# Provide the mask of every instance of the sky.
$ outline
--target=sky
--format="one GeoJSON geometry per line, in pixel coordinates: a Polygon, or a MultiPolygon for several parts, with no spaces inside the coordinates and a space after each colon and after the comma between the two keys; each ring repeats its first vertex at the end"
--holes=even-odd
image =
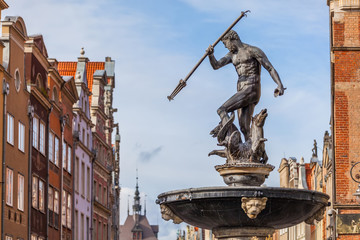
{"type": "MultiPolygon", "coordinates": [[[[268,113],[264,128],[264,135],[267,139],[266,148],[269,162],[276,167],[264,184],[271,186],[279,186],[279,175],[277,171],[282,157],[304,158],[309,163],[315,138],[318,143],[321,158],[323,133],[329,129],[330,115],[329,10],[325,0],[306,0],[300,1],[278,0],[151,0],[101,0],[8,0],[9,7],[1,16],[23,16],[29,35],[42,34],[50,57],[62,61],[76,61],[80,54],[80,49],[84,47],[86,56],[92,61],[104,61],[107,55],[115,60],[116,87],[114,95],[115,121],[119,123],[121,138],[120,169],[121,197],[121,224],[126,219],[128,205],[132,205],[137,168],[142,202],[146,202],[147,216],[151,224],[160,224],[159,240],[175,239],[177,230],[185,227],[161,220],[160,209],[155,203],[158,194],[173,190],[198,187],[225,185],[213,166],[225,163],[225,159],[215,156],[207,157],[208,152],[218,148],[216,140],[208,134],[220,121],[215,110],[236,92],[237,75],[233,66],[229,65],[214,72],[207,58],[188,81],[188,85],[170,103],[166,97],[173,91],[180,79],[184,78],[204,54],[208,46],[214,42],[244,10],[252,11],[234,27],[243,42],[256,46],[262,49],[278,72],[286,90],[283,96],[274,99],[273,92],[276,86],[266,70],[262,68],[262,96],[255,110],[255,114],[267,107],[268,113]]],[[[215,57],[219,59],[228,52],[220,42],[215,48],[215,57]]]]}

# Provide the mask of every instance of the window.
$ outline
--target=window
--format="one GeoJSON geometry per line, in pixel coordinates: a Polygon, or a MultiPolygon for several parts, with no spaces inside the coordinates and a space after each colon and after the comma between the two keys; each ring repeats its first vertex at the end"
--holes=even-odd
{"type": "Polygon", "coordinates": [[[86,146],[85,137],[85,130],[83,127],[82,132],[82,141],[85,146],[86,146]]]}
{"type": "Polygon", "coordinates": [[[98,224],[98,239],[101,239],[102,234],[101,229],[102,225],[100,221],[98,224]]]}
{"type": "Polygon", "coordinates": [[[48,152],[49,156],[49,160],[52,162],[54,162],[54,135],[51,131],[49,134],[49,150],[48,152]]]}
{"type": "Polygon", "coordinates": [[[25,125],[24,125],[20,122],[19,121],[18,130],[18,149],[23,152],[25,152],[25,125]]]}
{"type": "Polygon", "coordinates": [[[36,235],[32,234],[31,236],[31,240],[38,240],[36,235]]]}
{"type": "Polygon", "coordinates": [[[84,240],[84,214],[81,214],[80,230],[80,240],[84,240]]]}
{"type": "Polygon", "coordinates": [[[32,179],[32,206],[35,208],[39,207],[38,206],[38,178],[35,176],[33,176],[32,179]]]}
{"type": "Polygon", "coordinates": [[[54,191],[54,211],[55,213],[59,213],[59,192],[55,190],[54,191]]]}
{"type": "Polygon", "coordinates": [[[39,119],[35,117],[33,119],[33,148],[34,146],[37,150],[38,148],[38,131],[39,119]]]}
{"type": "Polygon", "coordinates": [[[59,166],[59,138],[55,136],[55,140],[54,145],[55,145],[54,154],[55,155],[54,158],[54,162],[56,166],[59,166]]]}
{"type": "Polygon", "coordinates": [[[93,234],[92,239],[94,239],[95,240],[97,235],[97,229],[96,225],[97,227],[96,220],[97,219],[93,219],[93,234]]]}
{"type": "Polygon", "coordinates": [[[105,186],[103,189],[103,204],[106,205],[107,205],[107,190],[105,186]]]}
{"type": "Polygon", "coordinates": [[[86,141],[87,144],[86,145],[89,149],[90,145],[90,144],[89,140],[90,142],[89,137],[89,133],[87,133],[87,143],[86,141]]]}
{"type": "Polygon", "coordinates": [[[103,239],[107,239],[107,226],[105,223],[103,226],[103,239]]]}
{"type": "Polygon", "coordinates": [[[8,114],[7,115],[7,142],[13,145],[14,145],[14,117],[12,115],[8,114]]]}
{"type": "Polygon", "coordinates": [[[54,103],[58,103],[58,92],[55,86],[53,89],[52,98],[52,100],[56,102],[54,103]]]}
{"type": "Polygon", "coordinates": [[[86,163],[82,162],[81,167],[81,194],[84,198],[85,196],[85,164],[86,163]]]}
{"type": "Polygon", "coordinates": [[[48,201],[49,217],[49,225],[52,226],[53,226],[54,212],[53,214],[54,206],[54,192],[52,187],[49,187],[48,190],[48,201]]]}
{"type": "Polygon", "coordinates": [[[90,180],[91,182],[90,173],[90,169],[91,168],[87,167],[87,189],[86,193],[87,197],[87,200],[90,200],[90,180]]]}
{"type": "Polygon", "coordinates": [[[62,225],[65,226],[66,226],[66,193],[63,189],[62,194],[62,225]]]}
{"type": "Polygon", "coordinates": [[[36,80],[36,85],[38,89],[39,89],[43,88],[42,84],[43,80],[42,82],[42,77],[40,73],[38,73],[36,80]]]}
{"type": "Polygon", "coordinates": [[[24,211],[24,176],[20,174],[18,174],[18,194],[17,192],[18,200],[18,209],[22,211],[24,211]]]}
{"type": "Polygon", "coordinates": [[[62,147],[62,152],[63,168],[66,169],[67,167],[67,159],[66,152],[67,154],[66,148],[67,150],[67,146],[66,142],[63,142],[62,147]]]}
{"type": "Polygon", "coordinates": [[[78,221],[78,212],[79,211],[75,210],[74,216],[74,220],[75,234],[74,232],[75,236],[74,235],[75,239],[78,239],[79,226],[78,221]]]}
{"type": "Polygon", "coordinates": [[[45,208],[44,204],[45,200],[44,202],[45,192],[45,188],[44,184],[45,185],[43,181],[39,179],[39,199],[38,197],[39,205],[39,210],[44,212],[45,208]]]}
{"type": "Polygon", "coordinates": [[[15,73],[14,77],[15,76],[14,82],[15,84],[15,88],[18,93],[20,91],[20,87],[21,83],[20,74],[18,69],[16,69],[15,73]]]}
{"type": "Polygon", "coordinates": [[[100,200],[98,200],[101,204],[102,200],[102,186],[100,183],[98,186],[98,199],[100,200]]]}
{"type": "Polygon", "coordinates": [[[94,193],[93,193],[95,197],[95,200],[99,199],[97,197],[97,182],[94,180],[93,186],[94,184],[93,189],[94,193]]]}
{"type": "Polygon", "coordinates": [[[39,148],[41,149],[39,149],[42,154],[45,154],[45,123],[44,125],[41,121],[40,123],[40,136],[39,143],[40,141],[39,148]]]}
{"type": "Polygon", "coordinates": [[[5,236],[5,240],[12,240],[14,239],[10,236],[5,236]]]}
{"type": "Polygon", "coordinates": [[[77,191],[78,193],[79,189],[79,159],[77,156],[75,159],[75,177],[74,175],[75,179],[75,191],[77,191]]]}
{"type": "Polygon", "coordinates": [[[14,205],[13,204],[13,170],[12,170],[8,168],[6,170],[6,204],[10,206],[14,205]]]}
{"type": "Polygon", "coordinates": [[[59,226],[59,192],[55,190],[54,191],[54,220],[55,218],[54,224],[55,228],[58,228],[59,226]]]}
{"type": "Polygon", "coordinates": [[[72,149],[69,145],[67,149],[68,150],[67,159],[68,161],[67,166],[67,170],[71,175],[71,167],[72,153],[72,149]]]}
{"type": "Polygon", "coordinates": [[[71,228],[71,207],[72,203],[71,200],[71,196],[68,192],[67,199],[67,222],[66,220],[67,224],[67,226],[70,230],[71,228]]]}
{"type": "Polygon", "coordinates": [[[90,228],[89,223],[89,217],[86,217],[86,229],[85,227],[86,231],[86,240],[89,240],[89,232],[90,228]]]}

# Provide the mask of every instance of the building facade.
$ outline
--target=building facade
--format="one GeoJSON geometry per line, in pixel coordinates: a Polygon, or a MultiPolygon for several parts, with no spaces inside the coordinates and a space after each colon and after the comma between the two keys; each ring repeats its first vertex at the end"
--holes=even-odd
{"type": "Polygon", "coordinates": [[[350,172],[353,165],[360,161],[360,76],[358,73],[360,66],[360,36],[359,32],[360,26],[360,2],[357,0],[328,0],[327,3],[329,7],[330,25],[331,94],[331,136],[334,147],[330,157],[332,168],[330,182],[327,191],[331,196],[332,209],[330,214],[331,218],[328,224],[329,228],[334,230],[328,237],[342,239],[351,239],[360,238],[360,206],[355,200],[354,194],[359,185],[351,177],[350,172]]]}
{"type": "MultiPolygon", "coordinates": [[[[115,63],[111,58],[107,57],[104,62],[92,62],[84,56],[85,52],[82,50],[82,55],[77,62],[59,62],[59,70],[61,75],[74,76],[75,78],[79,75],[81,80],[86,78],[88,90],[92,93],[89,97],[89,111],[91,122],[91,127],[92,143],[94,156],[92,164],[92,196],[91,201],[93,206],[90,227],[92,238],[100,240],[107,239],[116,239],[119,233],[115,215],[119,215],[118,199],[120,189],[118,184],[119,168],[119,158],[115,159],[116,156],[112,140],[112,134],[113,128],[117,126],[114,122],[113,114],[116,110],[112,108],[113,100],[113,90],[115,86],[115,76],[114,71],[115,63]]],[[[81,225],[81,214],[80,216],[80,227],[81,225]]],[[[120,140],[120,134],[117,138],[120,140]]]]}
{"type": "MultiPolygon", "coordinates": [[[[84,55],[83,50],[77,62],[59,62],[53,58],[49,58],[42,34],[28,36],[24,20],[20,17],[6,17],[1,21],[0,56],[0,75],[2,90],[0,108],[2,113],[0,117],[2,142],[0,149],[2,154],[0,168],[2,179],[2,193],[0,225],[1,239],[7,240],[82,239],[120,240],[119,219],[119,200],[120,190],[119,183],[120,141],[119,126],[115,123],[113,115],[117,110],[113,108],[113,96],[115,85],[115,62],[110,57],[106,57],[104,62],[91,62],[84,55]],[[116,128],[116,133],[113,137],[113,128],[116,128]]],[[[0,0],[0,11],[9,7],[4,0],[0,0]]]]}
{"type": "Polygon", "coordinates": [[[57,70],[57,62],[53,59],[49,59],[50,67],[48,70],[48,78],[49,96],[52,106],[52,110],[50,114],[50,122],[48,140],[48,159],[49,169],[48,173],[49,177],[48,196],[48,235],[49,239],[57,240],[61,239],[61,217],[60,213],[61,207],[61,189],[62,173],[61,169],[62,163],[60,156],[61,156],[61,144],[63,136],[63,131],[65,122],[62,113],[60,91],[64,83],[64,82],[57,70]]]}
{"type": "Polygon", "coordinates": [[[30,223],[30,228],[31,240],[46,239],[48,235],[47,220],[48,215],[47,210],[47,204],[48,168],[48,140],[47,140],[49,125],[49,120],[51,109],[51,104],[48,98],[47,87],[48,87],[47,76],[47,70],[49,66],[47,59],[47,53],[44,42],[41,35],[29,37],[26,43],[25,55],[26,73],[26,78],[30,93],[30,102],[32,110],[31,117],[31,158],[29,164],[31,175],[28,180],[31,184],[31,200],[30,223]]]}
{"type": "Polygon", "coordinates": [[[90,239],[91,235],[90,229],[92,218],[92,203],[91,199],[92,187],[92,164],[94,156],[92,149],[92,134],[91,130],[93,126],[90,116],[89,99],[91,95],[87,84],[86,71],[86,64],[88,61],[87,57],[82,56],[78,58],[76,70],[75,81],[76,87],[79,97],[78,102],[74,104],[73,111],[75,114],[73,125],[77,138],[75,153],[75,210],[74,216],[75,226],[75,239],[84,240],[90,239]]]}
{"type": "Polygon", "coordinates": [[[3,137],[2,160],[5,167],[2,171],[3,181],[5,185],[2,193],[4,204],[2,211],[3,221],[1,226],[3,239],[26,239],[28,236],[28,187],[29,153],[31,146],[29,149],[29,124],[28,109],[30,94],[27,90],[25,78],[25,66],[24,62],[25,54],[25,43],[28,39],[25,23],[21,17],[6,17],[2,23],[2,40],[4,47],[2,60],[4,68],[2,79],[8,87],[2,103],[4,120],[3,137]]]}
{"type": "MultiPolygon", "coordinates": [[[[288,159],[284,158],[281,161],[278,171],[280,175],[280,187],[289,188],[302,189],[311,190],[311,182],[311,168],[309,163],[305,164],[302,157],[299,164],[296,159],[292,157],[288,159]]],[[[278,235],[275,239],[284,240],[306,240],[315,239],[311,237],[312,231],[312,226],[303,222],[297,225],[277,231],[276,235],[278,235]]]]}

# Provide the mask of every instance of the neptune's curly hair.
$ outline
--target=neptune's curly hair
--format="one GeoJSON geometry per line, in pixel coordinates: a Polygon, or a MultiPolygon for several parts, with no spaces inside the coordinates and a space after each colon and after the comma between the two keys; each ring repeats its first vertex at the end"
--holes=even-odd
{"type": "Polygon", "coordinates": [[[221,40],[221,41],[228,40],[240,40],[239,36],[238,35],[234,30],[230,30],[221,40]]]}

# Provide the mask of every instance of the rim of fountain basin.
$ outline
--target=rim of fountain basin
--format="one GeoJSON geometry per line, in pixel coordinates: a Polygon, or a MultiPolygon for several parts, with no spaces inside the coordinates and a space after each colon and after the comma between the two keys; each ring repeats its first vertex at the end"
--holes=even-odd
{"type": "Polygon", "coordinates": [[[329,196],[323,193],[311,190],[273,187],[251,187],[222,186],[218,187],[206,187],[175,190],[163,193],[158,196],[157,203],[162,204],[170,208],[174,214],[185,222],[192,225],[208,229],[213,229],[221,227],[265,227],[279,229],[292,226],[309,219],[328,205],[329,196]],[[250,198],[255,197],[259,198],[266,197],[268,200],[266,208],[254,219],[249,219],[241,208],[241,200],[244,196],[250,198]]]}

